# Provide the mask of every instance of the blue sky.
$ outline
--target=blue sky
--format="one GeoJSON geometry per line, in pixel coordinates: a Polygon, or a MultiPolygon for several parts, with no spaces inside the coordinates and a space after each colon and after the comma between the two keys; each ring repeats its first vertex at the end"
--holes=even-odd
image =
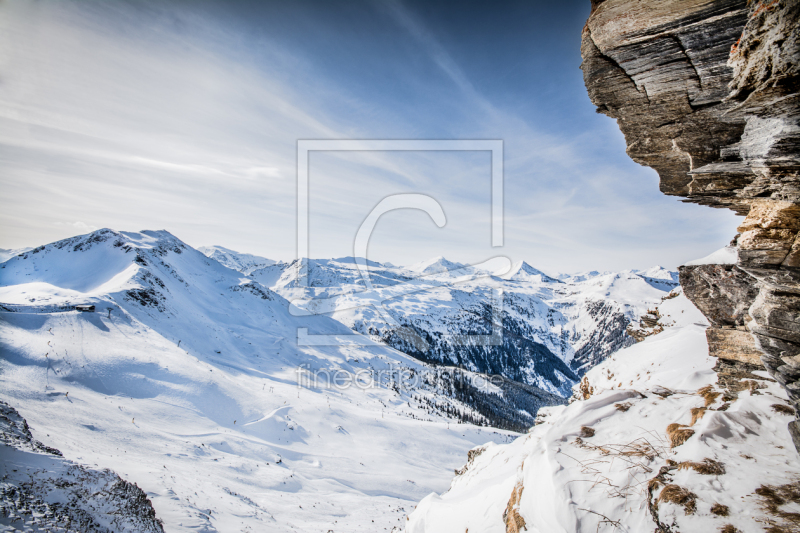
{"type": "Polygon", "coordinates": [[[550,271],[644,268],[658,263],[671,268],[723,246],[733,237],[739,218],[729,212],[685,204],[659,193],[656,173],[629,160],[615,121],[596,113],[585,92],[580,66],[580,33],[589,11],[589,2],[411,2],[407,1],[281,2],[198,1],[162,2],[7,0],[0,9],[0,248],[33,246],[105,226],[123,230],[167,229],[193,246],[216,244],[277,259],[295,257],[296,139],[503,139],[505,152],[505,247],[490,247],[490,159],[486,152],[393,153],[389,152],[313,153],[310,160],[310,254],[316,258],[352,255],[354,232],[372,208],[386,195],[407,192],[430,194],[442,205],[449,221],[439,229],[421,212],[399,211],[384,215],[370,241],[370,258],[406,265],[440,254],[457,261],[476,262],[500,253],[550,271]]]}

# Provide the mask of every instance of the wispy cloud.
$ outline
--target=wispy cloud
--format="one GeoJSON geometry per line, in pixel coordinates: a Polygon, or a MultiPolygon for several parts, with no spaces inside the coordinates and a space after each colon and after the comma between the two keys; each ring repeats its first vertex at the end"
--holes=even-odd
{"type": "MultiPolygon", "coordinates": [[[[518,113],[521,103],[475,82],[475,65],[465,66],[414,6],[393,0],[367,7],[337,21],[326,4],[284,6],[260,5],[268,14],[255,14],[253,4],[230,2],[215,4],[222,18],[193,5],[147,1],[94,2],[6,0],[0,8],[0,247],[34,245],[98,227],[125,229],[166,228],[193,245],[218,244],[275,258],[291,259],[295,250],[296,141],[302,139],[447,138],[497,138],[505,140],[506,254],[552,269],[642,267],[652,260],[670,266],[686,259],[686,249],[704,251],[721,241],[736,220],[725,212],[681,205],[658,194],[653,173],[628,161],[617,127],[610,121],[594,123],[583,131],[518,113]],[[719,234],[698,233],[694,227],[720,227],[719,234]]],[[[416,191],[434,196],[444,207],[449,223],[442,229],[434,227],[423,213],[394,212],[379,223],[369,251],[376,257],[403,264],[442,254],[461,261],[481,261],[492,253],[489,236],[489,161],[487,153],[320,152],[311,155],[311,253],[317,256],[349,256],[355,231],[370,209],[387,194],[416,191]]]]}
{"type": "Polygon", "coordinates": [[[57,222],[53,225],[60,226],[65,226],[78,232],[82,233],[86,233],[94,231],[100,228],[90,225],[80,221],[73,222],[57,222]]]}

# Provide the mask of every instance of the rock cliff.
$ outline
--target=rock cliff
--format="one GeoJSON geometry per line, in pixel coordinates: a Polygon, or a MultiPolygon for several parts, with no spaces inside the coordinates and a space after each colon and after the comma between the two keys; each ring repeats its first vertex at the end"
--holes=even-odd
{"type": "MultiPolygon", "coordinates": [[[[785,387],[795,407],[800,407],[800,178],[800,3],[796,0],[592,0],[592,12],[582,34],[583,73],[588,93],[599,112],[616,119],[627,143],[629,157],[659,172],[661,192],[714,208],[728,208],[746,217],[735,240],[739,256],[736,265],[696,265],[681,268],[681,283],[686,294],[713,324],[706,332],[712,356],[754,367],[759,361],[785,387]]],[[[800,424],[796,420],[789,425],[796,445],[800,450],[800,424]]]]}
{"type": "Polygon", "coordinates": [[[4,457],[0,470],[0,531],[14,531],[80,533],[164,533],[163,526],[145,492],[136,485],[124,480],[108,469],[98,470],[74,463],[64,458],[59,450],[46,446],[34,438],[26,421],[16,410],[0,400],[0,456],[4,457]]]}

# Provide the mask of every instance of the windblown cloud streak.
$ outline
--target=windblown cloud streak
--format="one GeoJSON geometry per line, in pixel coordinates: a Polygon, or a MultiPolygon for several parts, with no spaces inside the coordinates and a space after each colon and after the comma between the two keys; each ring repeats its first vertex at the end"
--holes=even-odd
{"type": "MultiPolygon", "coordinates": [[[[88,227],[167,229],[193,245],[217,244],[278,259],[291,259],[295,251],[295,149],[297,139],[412,138],[503,139],[505,144],[506,246],[501,252],[551,270],[642,267],[656,261],[671,267],[722,244],[737,220],[727,212],[698,209],[659,195],[654,174],[627,161],[621,136],[610,120],[588,114],[591,107],[577,82],[564,89],[575,93],[575,110],[550,109],[547,101],[528,103],[521,83],[514,89],[524,96],[512,97],[490,89],[480,65],[467,62],[437,37],[449,29],[432,23],[422,5],[395,2],[366,4],[337,18],[325,4],[304,3],[268,8],[248,3],[69,2],[12,0],[0,4],[0,244],[7,248],[40,244],[77,233],[76,220],[88,227]],[[585,128],[541,118],[551,113],[586,115],[585,128]],[[698,235],[696,227],[727,229],[698,235]]],[[[420,213],[398,211],[379,223],[369,251],[377,259],[407,264],[438,254],[460,261],[480,261],[493,254],[489,238],[488,153],[326,153],[311,156],[311,254],[320,257],[349,255],[358,224],[384,195],[420,191],[438,198],[449,218],[446,228],[437,229],[420,213]]],[[[530,52],[509,47],[496,61],[517,64],[530,52]]],[[[563,68],[578,68],[573,49],[563,68]]],[[[555,39],[532,33],[519,39],[555,39]]],[[[578,41],[579,33],[557,38],[578,41]]],[[[526,9],[511,3],[506,9],[526,9]]]]}

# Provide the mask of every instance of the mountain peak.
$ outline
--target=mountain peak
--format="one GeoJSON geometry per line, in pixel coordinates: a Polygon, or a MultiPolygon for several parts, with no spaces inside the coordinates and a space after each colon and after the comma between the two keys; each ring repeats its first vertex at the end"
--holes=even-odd
{"type": "Polygon", "coordinates": [[[659,280],[666,280],[672,282],[678,282],[678,273],[665,268],[657,265],[645,270],[634,270],[633,272],[643,277],[659,280]]]}
{"type": "Polygon", "coordinates": [[[181,254],[190,248],[176,237],[164,230],[154,231],[122,232],[104,228],[92,232],[43,245],[11,258],[3,264],[0,273],[0,287],[21,284],[39,282],[71,291],[86,292],[96,289],[110,282],[116,287],[125,285],[139,269],[155,263],[163,262],[162,258],[170,253],[181,254]]]}
{"type": "Polygon", "coordinates": [[[530,281],[542,283],[561,283],[561,281],[552,277],[533,267],[525,261],[519,261],[513,264],[509,274],[502,276],[506,279],[514,281],[530,281]]]}
{"type": "Polygon", "coordinates": [[[412,265],[406,269],[422,274],[439,274],[458,269],[463,268],[465,265],[447,260],[446,258],[441,255],[412,265]]]}

